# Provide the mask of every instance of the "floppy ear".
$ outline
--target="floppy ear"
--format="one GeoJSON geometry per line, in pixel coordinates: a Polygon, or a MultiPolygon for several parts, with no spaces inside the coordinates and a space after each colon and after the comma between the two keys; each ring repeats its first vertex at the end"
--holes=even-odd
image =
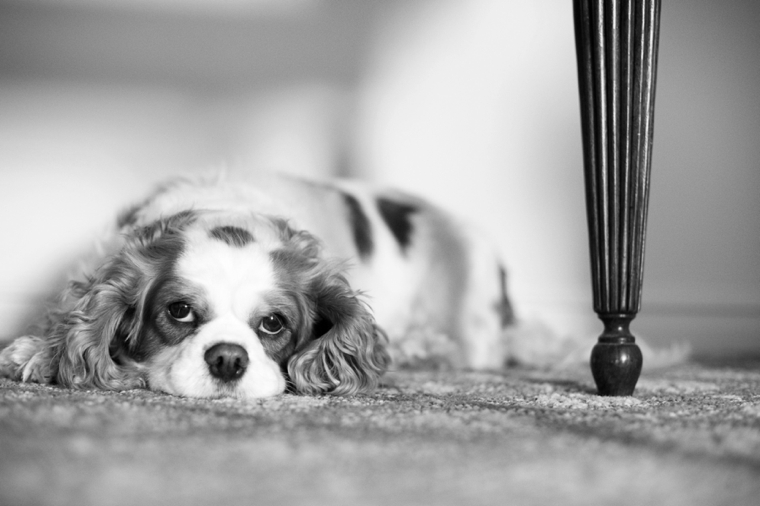
{"type": "Polygon", "coordinates": [[[0,373],[25,381],[52,382],[56,380],[64,386],[71,387],[119,390],[145,386],[139,364],[121,355],[136,342],[141,329],[142,313],[149,286],[155,277],[158,263],[180,250],[181,240],[177,233],[179,225],[188,222],[188,215],[178,215],[150,226],[134,230],[121,251],[106,261],[85,282],[73,281],[64,293],[59,306],[48,313],[49,322],[44,337],[28,336],[19,338],[0,354],[0,373]]]}
{"type": "Polygon", "coordinates": [[[56,347],[58,362],[57,381],[64,386],[84,388],[93,387],[102,389],[117,390],[144,387],[144,382],[137,364],[127,359],[116,361],[115,357],[120,354],[124,346],[135,342],[140,331],[143,302],[147,284],[140,263],[133,253],[125,250],[101,268],[95,277],[86,283],[74,285],[72,291],[76,298],[75,304],[51,330],[50,338],[51,346],[56,347]]]}
{"type": "Polygon", "coordinates": [[[329,393],[339,395],[346,395],[370,391],[376,387],[382,374],[387,370],[390,360],[386,347],[387,338],[384,332],[376,325],[373,317],[366,306],[357,296],[340,273],[334,272],[315,277],[312,282],[310,297],[314,306],[315,317],[311,323],[311,338],[304,348],[296,352],[288,363],[288,371],[296,392],[307,394],[329,393]],[[330,327],[323,335],[316,335],[326,327],[330,327]]]}

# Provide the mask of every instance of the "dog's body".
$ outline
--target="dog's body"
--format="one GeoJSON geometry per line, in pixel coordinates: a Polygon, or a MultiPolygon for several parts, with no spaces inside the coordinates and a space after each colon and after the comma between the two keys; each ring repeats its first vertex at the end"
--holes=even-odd
{"type": "Polygon", "coordinates": [[[141,386],[176,394],[200,397],[231,396],[253,398],[281,393],[287,386],[299,393],[354,393],[374,388],[392,358],[397,365],[431,361],[478,369],[502,367],[507,357],[502,330],[513,318],[505,290],[504,270],[489,244],[472,229],[418,198],[345,181],[316,183],[269,173],[183,180],[171,183],[119,217],[115,238],[106,242],[105,253],[85,279],[75,280],[49,318],[43,335],[21,337],[0,353],[0,374],[17,379],[59,383],[69,386],[117,389],[141,386]]]}

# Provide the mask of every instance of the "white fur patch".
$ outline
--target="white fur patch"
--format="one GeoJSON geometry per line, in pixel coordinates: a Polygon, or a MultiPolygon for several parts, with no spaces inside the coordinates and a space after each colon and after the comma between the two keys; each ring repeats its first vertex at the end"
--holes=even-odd
{"type": "Polygon", "coordinates": [[[269,256],[271,244],[262,243],[260,238],[245,247],[235,247],[209,237],[207,231],[202,228],[195,228],[187,232],[188,240],[185,251],[178,260],[177,273],[180,277],[190,282],[204,291],[211,309],[217,317],[230,313],[245,323],[254,309],[262,300],[263,294],[275,288],[275,278],[274,269],[269,256]]]}
{"type": "Polygon", "coordinates": [[[478,231],[463,227],[462,231],[469,247],[468,254],[468,286],[464,287],[462,306],[462,328],[467,367],[480,370],[485,369],[499,369],[505,365],[506,355],[504,333],[502,329],[501,313],[498,309],[503,297],[498,268],[499,262],[492,246],[478,231]]]}
{"type": "Polygon", "coordinates": [[[11,344],[0,352],[0,375],[24,381],[48,382],[51,378],[49,367],[50,358],[46,352],[47,348],[44,339],[36,336],[24,336],[17,339],[11,344]]]}

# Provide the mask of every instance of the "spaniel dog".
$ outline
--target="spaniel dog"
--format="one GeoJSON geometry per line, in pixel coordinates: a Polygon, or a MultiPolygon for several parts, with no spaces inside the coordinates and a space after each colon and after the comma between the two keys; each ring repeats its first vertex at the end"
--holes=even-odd
{"type": "Polygon", "coordinates": [[[21,336],[0,353],[0,375],[18,380],[60,384],[66,387],[117,390],[143,387],[180,396],[258,398],[286,392],[341,395],[372,391],[393,359],[398,366],[431,362],[478,369],[502,367],[506,355],[502,329],[513,320],[505,289],[505,272],[488,243],[470,228],[430,204],[409,195],[344,181],[317,183],[284,176],[256,174],[181,180],[166,185],[119,217],[113,237],[104,241],[104,251],[92,267],[70,283],[36,335],[21,336]]]}

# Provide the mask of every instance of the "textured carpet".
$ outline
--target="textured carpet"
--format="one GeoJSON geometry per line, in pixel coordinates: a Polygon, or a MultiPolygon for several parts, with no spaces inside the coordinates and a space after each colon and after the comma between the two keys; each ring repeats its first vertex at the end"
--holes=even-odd
{"type": "Polygon", "coordinates": [[[231,400],[191,400],[143,391],[113,392],[76,391],[0,380],[0,505],[232,504],[378,504],[557,504],[760,505],[760,361],[737,367],[687,365],[643,374],[633,398],[603,398],[595,395],[587,368],[558,371],[513,369],[497,373],[393,372],[376,394],[346,398],[282,396],[250,403],[231,400]]]}

